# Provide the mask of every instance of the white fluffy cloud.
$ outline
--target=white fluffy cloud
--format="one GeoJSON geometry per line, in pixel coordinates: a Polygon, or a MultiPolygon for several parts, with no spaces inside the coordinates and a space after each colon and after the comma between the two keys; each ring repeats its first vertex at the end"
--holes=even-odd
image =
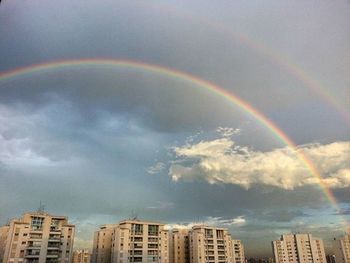
{"type": "Polygon", "coordinates": [[[226,219],[221,217],[208,217],[203,221],[184,223],[186,224],[167,224],[166,227],[168,229],[189,229],[196,225],[218,226],[223,226],[227,227],[232,226],[238,226],[238,227],[246,224],[246,219],[242,216],[237,216],[239,217],[226,219]]]}
{"type": "Polygon", "coordinates": [[[211,184],[223,183],[226,184],[235,184],[247,189],[253,185],[266,185],[273,186],[285,189],[292,189],[307,185],[318,185],[319,179],[315,177],[298,157],[298,152],[302,153],[310,159],[317,169],[323,178],[324,183],[333,188],[350,187],[350,142],[336,142],[324,145],[318,144],[311,144],[298,147],[296,150],[289,147],[279,148],[267,152],[255,151],[246,147],[235,145],[234,141],[227,137],[224,137],[209,141],[202,141],[173,148],[174,152],[178,159],[172,163],[169,169],[169,174],[173,181],[192,181],[199,180],[206,181],[211,184]]]}

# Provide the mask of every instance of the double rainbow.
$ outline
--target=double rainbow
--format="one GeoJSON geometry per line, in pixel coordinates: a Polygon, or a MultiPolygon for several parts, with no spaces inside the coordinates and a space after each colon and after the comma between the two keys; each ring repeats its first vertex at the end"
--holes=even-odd
{"type": "MultiPolygon", "coordinates": [[[[42,71],[70,67],[108,66],[122,68],[128,68],[142,70],[152,73],[163,75],[184,81],[196,86],[207,90],[229,101],[251,116],[260,124],[274,135],[279,140],[295,151],[298,158],[305,166],[309,171],[317,180],[321,189],[328,200],[333,206],[337,212],[341,212],[335,197],[323,179],[316,167],[304,153],[296,148],[298,147],[287,134],[283,131],[272,121],[261,112],[260,112],[247,102],[221,87],[213,83],[190,74],[158,65],[141,62],[137,61],[125,60],[105,59],[95,58],[92,59],[65,60],[27,66],[0,73],[0,83],[8,79],[42,71]]],[[[343,223],[347,228],[347,223],[345,219],[343,219],[343,223]]]]}

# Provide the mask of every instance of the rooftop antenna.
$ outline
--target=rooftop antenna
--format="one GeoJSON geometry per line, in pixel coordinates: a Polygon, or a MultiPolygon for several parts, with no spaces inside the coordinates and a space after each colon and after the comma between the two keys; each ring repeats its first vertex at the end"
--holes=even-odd
{"type": "Polygon", "coordinates": [[[131,212],[131,220],[138,220],[138,215],[133,209],[131,212]]]}
{"type": "Polygon", "coordinates": [[[44,213],[45,211],[45,205],[43,204],[42,203],[40,199],[39,207],[37,211],[39,213],[44,213]]]}

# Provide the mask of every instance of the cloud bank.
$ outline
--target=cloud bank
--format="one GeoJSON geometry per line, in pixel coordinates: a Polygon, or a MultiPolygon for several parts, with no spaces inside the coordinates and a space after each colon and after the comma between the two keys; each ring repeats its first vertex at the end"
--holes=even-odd
{"type": "Polygon", "coordinates": [[[178,223],[171,224],[167,224],[166,227],[168,229],[189,229],[197,225],[218,226],[227,227],[234,226],[238,226],[236,227],[242,226],[246,224],[246,220],[244,216],[240,216],[232,218],[214,217],[210,216],[205,219],[205,220],[198,222],[191,222],[183,224],[176,224],[178,223]]]}
{"type": "Polygon", "coordinates": [[[297,187],[319,184],[319,179],[314,177],[307,168],[304,163],[299,160],[297,152],[301,152],[309,158],[314,164],[323,178],[323,182],[331,188],[344,188],[350,186],[350,142],[346,141],[341,141],[323,145],[321,144],[310,144],[301,146],[296,150],[289,147],[279,148],[264,152],[254,150],[247,147],[236,145],[232,139],[227,137],[224,137],[212,140],[203,141],[172,148],[177,158],[170,166],[168,173],[171,177],[173,181],[194,181],[199,180],[208,182],[210,184],[232,184],[240,186],[247,189],[254,185],[263,185],[276,187],[291,190],[297,187]]]}

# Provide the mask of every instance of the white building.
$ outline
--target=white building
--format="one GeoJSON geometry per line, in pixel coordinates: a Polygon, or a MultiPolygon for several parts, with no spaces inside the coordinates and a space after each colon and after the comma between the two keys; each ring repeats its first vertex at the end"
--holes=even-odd
{"type": "Polygon", "coordinates": [[[326,263],[325,250],[324,251],[323,241],[320,239],[313,238],[311,234],[289,234],[285,235],[282,235],[280,240],[272,241],[275,263],[308,263],[312,262],[317,263],[326,263]]]}

